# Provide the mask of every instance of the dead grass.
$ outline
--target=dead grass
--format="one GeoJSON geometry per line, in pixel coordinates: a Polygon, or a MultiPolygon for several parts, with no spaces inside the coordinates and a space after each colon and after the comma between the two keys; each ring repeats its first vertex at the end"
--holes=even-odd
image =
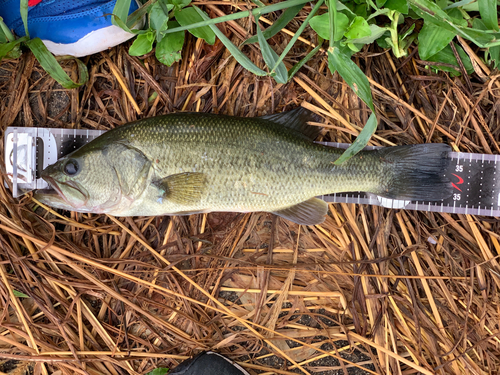
{"type": "MultiPolygon", "coordinates": [[[[243,364],[251,373],[278,374],[304,373],[343,374],[500,374],[499,240],[500,226],[497,218],[390,210],[377,207],[340,204],[330,204],[330,216],[321,226],[302,227],[264,213],[246,214],[218,213],[185,217],[123,218],[52,211],[33,202],[30,195],[16,201],[0,183],[0,347],[0,371],[19,374],[27,370],[36,374],[143,374],[157,367],[171,367],[201,350],[214,349],[243,364]],[[15,291],[25,293],[29,298],[17,297],[15,291]]],[[[87,58],[91,81],[79,90],[62,90],[27,53],[15,61],[4,60],[0,66],[0,116],[2,129],[12,125],[109,129],[127,122],[179,110],[212,112],[244,116],[257,116],[305,105],[324,117],[324,139],[350,143],[370,114],[366,108],[339,78],[330,74],[324,56],[318,54],[289,85],[277,85],[274,81],[255,77],[237,65],[220,43],[210,47],[189,37],[180,63],[170,68],[160,65],[152,55],[142,59],[128,56],[124,46],[87,58]]],[[[414,53],[407,60],[394,60],[390,54],[370,49],[354,58],[371,79],[380,125],[372,144],[387,145],[446,141],[462,152],[500,153],[500,123],[499,76],[477,61],[476,72],[468,81],[430,72],[414,53]]],[[[254,26],[249,20],[221,26],[238,44],[254,26]]],[[[287,64],[299,59],[312,48],[305,43],[296,47],[287,64]]],[[[231,10],[215,2],[207,8],[213,15],[231,10]]],[[[285,32],[274,39],[277,49],[282,49],[289,37],[285,32]]],[[[246,47],[249,57],[262,65],[255,47],[246,47]]],[[[313,36],[306,33],[303,40],[314,42],[313,36]]],[[[474,49],[465,48],[475,62],[474,49]]],[[[65,66],[72,73],[75,67],[68,61],[65,66]]]]}

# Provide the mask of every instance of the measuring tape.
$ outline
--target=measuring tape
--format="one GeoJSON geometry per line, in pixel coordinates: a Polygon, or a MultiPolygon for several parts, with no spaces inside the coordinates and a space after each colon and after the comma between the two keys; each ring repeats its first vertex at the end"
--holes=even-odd
{"type": "MultiPolygon", "coordinates": [[[[319,197],[328,203],[350,203],[376,205],[387,208],[491,216],[500,216],[500,155],[450,152],[451,165],[449,171],[449,177],[453,187],[453,194],[449,198],[439,201],[418,201],[387,199],[376,195],[360,192],[338,193],[319,197]]],[[[46,189],[50,186],[40,177],[41,171],[57,160],[96,138],[106,131],[96,130],[17,127],[8,127],[4,135],[5,163],[6,171],[13,184],[13,196],[18,197],[30,191],[37,189],[46,189]]],[[[348,148],[348,144],[328,142],[317,142],[327,146],[339,148],[348,148]]],[[[368,151],[379,147],[367,147],[368,151]]]]}
{"type": "Polygon", "coordinates": [[[40,178],[40,174],[43,169],[57,161],[57,160],[96,138],[105,132],[100,130],[67,129],[47,128],[23,127],[7,127],[4,137],[4,147],[5,153],[4,157],[6,172],[12,183],[13,196],[16,198],[32,190],[49,188],[48,182],[40,178]]]}

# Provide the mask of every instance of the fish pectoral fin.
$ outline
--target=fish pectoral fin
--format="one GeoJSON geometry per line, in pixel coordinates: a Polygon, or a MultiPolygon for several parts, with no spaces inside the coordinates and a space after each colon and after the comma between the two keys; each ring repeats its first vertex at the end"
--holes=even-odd
{"type": "Polygon", "coordinates": [[[204,173],[192,172],[186,172],[168,176],[160,180],[153,182],[153,183],[160,191],[160,197],[161,197],[177,204],[186,205],[197,203],[204,195],[206,191],[206,177],[204,173]]]}
{"type": "Polygon", "coordinates": [[[271,212],[277,215],[298,224],[305,225],[312,225],[321,224],[325,219],[328,210],[328,206],[326,202],[320,199],[316,198],[312,198],[308,200],[287,208],[277,211],[271,212]]]}

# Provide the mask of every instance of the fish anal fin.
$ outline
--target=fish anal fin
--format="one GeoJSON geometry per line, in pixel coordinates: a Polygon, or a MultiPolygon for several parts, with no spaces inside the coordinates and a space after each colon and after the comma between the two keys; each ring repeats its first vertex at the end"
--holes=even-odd
{"type": "Polygon", "coordinates": [[[204,173],[194,172],[186,172],[168,176],[160,180],[153,182],[153,183],[160,191],[160,197],[175,203],[183,205],[188,205],[198,203],[204,195],[206,190],[206,177],[204,173]]]}
{"type": "Polygon", "coordinates": [[[311,198],[311,199],[281,210],[273,212],[275,214],[286,219],[301,225],[312,225],[321,224],[325,219],[328,210],[328,206],[326,202],[320,199],[316,198],[311,198]]]}
{"type": "Polygon", "coordinates": [[[299,107],[293,110],[285,112],[262,116],[259,118],[279,124],[302,135],[306,138],[312,141],[316,139],[322,129],[321,127],[313,126],[308,124],[309,121],[318,121],[319,116],[303,107],[299,107]]]}

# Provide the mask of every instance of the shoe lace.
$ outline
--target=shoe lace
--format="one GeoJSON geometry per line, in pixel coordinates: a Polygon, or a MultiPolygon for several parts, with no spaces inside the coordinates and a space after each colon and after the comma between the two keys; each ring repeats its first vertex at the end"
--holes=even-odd
{"type": "Polygon", "coordinates": [[[31,7],[32,7],[39,4],[42,0],[29,0],[28,2],[28,6],[31,7]]]}

